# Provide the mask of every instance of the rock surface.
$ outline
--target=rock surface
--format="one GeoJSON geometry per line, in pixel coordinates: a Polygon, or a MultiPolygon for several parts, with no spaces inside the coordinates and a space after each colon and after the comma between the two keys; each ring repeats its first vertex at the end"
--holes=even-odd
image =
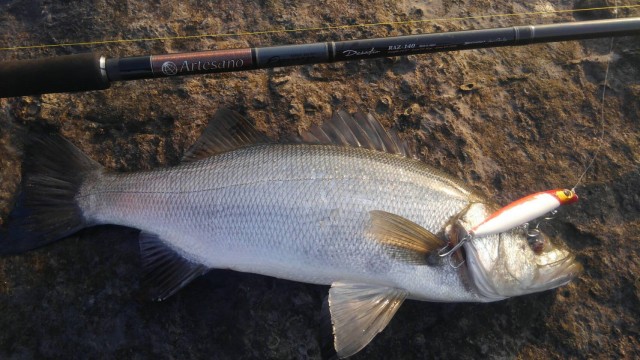
{"type": "MultiPolygon", "coordinates": [[[[573,185],[594,154],[598,157],[577,189],[582,199],[547,224],[546,230],[566,243],[585,266],[582,277],[560,289],[490,304],[441,304],[407,301],[392,321],[355,359],[490,358],[640,358],[640,277],[640,50],[638,37],[617,38],[609,57],[609,39],[503,48],[225,74],[117,83],[107,91],[2,99],[0,103],[0,218],[5,220],[19,187],[22,150],[28,131],[60,132],[101,164],[115,171],[133,171],[178,163],[184,149],[195,140],[214,111],[223,106],[239,111],[275,140],[327,119],[334,109],[370,110],[388,127],[395,126],[419,148],[423,160],[458,177],[502,205],[535,191],[573,185]],[[600,101],[607,59],[611,59],[605,107],[605,132],[600,152],[600,101]]],[[[133,358],[296,359],[319,358],[320,306],[328,287],[214,269],[163,303],[151,303],[140,297],[140,270],[135,229],[104,226],[89,229],[29,254],[0,258],[0,358],[133,358]]],[[[0,0],[0,47],[224,33],[444,18],[464,18],[460,20],[239,36],[207,37],[187,40],[141,41],[0,51],[0,61],[96,51],[111,57],[401,35],[415,33],[581,20],[593,17],[593,13],[582,12],[503,17],[465,18],[473,15],[533,12],[604,6],[604,1],[423,1],[331,1],[321,7],[312,2],[239,1],[235,2],[108,0],[69,3],[40,0],[0,0]]],[[[638,9],[623,9],[617,16],[640,16],[638,9]]],[[[613,13],[600,10],[598,17],[611,17],[613,13]]]]}

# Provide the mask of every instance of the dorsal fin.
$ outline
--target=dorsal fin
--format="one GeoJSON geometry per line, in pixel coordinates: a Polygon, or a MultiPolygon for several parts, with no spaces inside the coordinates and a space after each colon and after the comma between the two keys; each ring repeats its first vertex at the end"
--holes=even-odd
{"type": "Polygon", "coordinates": [[[246,146],[254,144],[270,142],[269,138],[265,135],[259,132],[255,127],[239,114],[233,111],[224,108],[218,110],[214,116],[209,122],[206,128],[200,137],[184,155],[182,160],[186,162],[198,160],[246,146]]]}
{"type": "Polygon", "coordinates": [[[401,140],[395,130],[385,130],[379,122],[370,114],[366,114],[358,112],[352,116],[341,110],[334,113],[331,119],[319,126],[314,124],[307,132],[301,134],[295,141],[303,143],[329,145],[338,145],[364,148],[408,157],[416,157],[414,151],[412,151],[406,142],[401,140]]]}

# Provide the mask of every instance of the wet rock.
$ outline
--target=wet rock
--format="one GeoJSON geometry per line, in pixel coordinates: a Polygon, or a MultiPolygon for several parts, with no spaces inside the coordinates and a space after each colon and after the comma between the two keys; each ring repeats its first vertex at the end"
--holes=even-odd
{"type": "MultiPolygon", "coordinates": [[[[60,133],[111,171],[132,171],[179,163],[183,150],[196,139],[217,107],[228,107],[244,113],[274,140],[328,119],[333,108],[374,111],[385,126],[397,125],[414,144],[423,160],[465,182],[493,201],[503,205],[534,191],[573,186],[595,153],[596,161],[577,188],[581,201],[563,209],[549,225],[558,241],[565,242],[583,264],[586,272],[576,281],[557,290],[489,304],[440,304],[406,301],[386,329],[353,359],[494,358],[639,358],[640,263],[635,255],[639,253],[640,187],[639,61],[637,37],[617,38],[608,81],[604,144],[600,150],[600,101],[608,39],[459,52],[177,78],[116,83],[107,91],[0,99],[0,217],[3,225],[20,188],[22,148],[30,132],[60,133]],[[487,86],[463,92],[458,86],[473,83],[487,86]]],[[[320,308],[328,288],[218,269],[198,279],[164,303],[147,302],[143,296],[136,230],[104,226],[88,229],[45,248],[21,255],[0,258],[0,358],[196,358],[241,359],[320,358],[320,308]]],[[[29,0],[0,1],[0,37],[5,45],[26,45],[254,31],[456,17],[490,13],[511,13],[523,5],[504,0],[488,2],[461,1],[401,2],[328,2],[322,6],[309,2],[224,2],[185,2],[177,6],[167,1],[48,2],[29,0]]],[[[518,25],[521,21],[502,17],[453,22],[357,27],[327,31],[279,32],[252,35],[158,41],[117,42],[87,47],[57,47],[0,52],[0,61],[43,57],[92,50],[112,57],[195,50],[263,46],[518,25]]],[[[612,18],[612,10],[574,13],[577,19],[612,18]]],[[[567,9],[567,1],[540,1],[526,7],[567,9]]],[[[574,8],[613,6],[613,1],[575,1],[574,8]]],[[[545,16],[547,22],[565,21],[570,15],[545,16]]],[[[638,9],[623,9],[618,16],[638,16],[638,9]]]]}
{"type": "Polygon", "coordinates": [[[376,104],[376,113],[380,114],[388,111],[390,107],[391,105],[392,107],[392,101],[391,97],[384,95],[383,94],[378,100],[376,104]]]}
{"type": "Polygon", "coordinates": [[[598,9],[593,11],[579,11],[574,14],[574,17],[578,20],[591,20],[612,18],[616,18],[616,13],[621,10],[611,9],[617,4],[618,6],[630,4],[629,2],[622,0],[618,1],[610,0],[578,0],[574,2],[574,9],[578,10],[583,9],[598,9]]]}

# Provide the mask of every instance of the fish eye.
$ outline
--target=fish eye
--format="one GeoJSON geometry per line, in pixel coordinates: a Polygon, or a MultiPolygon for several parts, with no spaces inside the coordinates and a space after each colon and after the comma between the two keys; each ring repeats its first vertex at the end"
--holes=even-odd
{"type": "Polygon", "coordinates": [[[567,198],[571,198],[573,196],[573,192],[571,191],[572,190],[566,189],[562,191],[567,198]]]}
{"type": "Polygon", "coordinates": [[[535,254],[540,255],[543,251],[545,247],[545,239],[542,235],[541,237],[539,232],[534,236],[529,236],[528,241],[530,248],[532,249],[535,254]]]}
{"type": "Polygon", "coordinates": [[[538,237],[531,245],[531,247],[535,254],[538,255],[542,254],[543,251],[545,247],[545,241],[543,237],[538,237]]]}
{"type": "Polygon", "coordinates": [[[540,255],[543,251],[545,247],[545,237],[541,235],[541,231],[536,228],[528,229],[527,233],[527,237],[530,248],[534,251],[535,254],[540,255]]]}

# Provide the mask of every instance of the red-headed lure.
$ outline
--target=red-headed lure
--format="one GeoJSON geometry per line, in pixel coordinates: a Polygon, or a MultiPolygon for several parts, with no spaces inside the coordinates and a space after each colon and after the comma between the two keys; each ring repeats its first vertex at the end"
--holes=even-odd
{"type": "Polygon", "coordinates": [[[560,206],[578,201],[578,196],[573,190],[565,189],[556,189],[535,193],[515,201],[495,212],[482,222],[471,229],[469,233],[472,237],[477,238],[503,232],[528,222],[554,210],[560,206]]]}
{"type": "Polygon", "coordinates": [[[495,212],[485,219],[485,220],[468,231],[468,235],[449,250],[447,246],[438,252],[441,257],[450,255],[463,245],[467,241],[476,238],[500,233],[511,229],[531,221],[554,210],[560,206],[578,201],[578,196],[574,190],[564,189],[556,189],[535,193],[515,201],[495,212]]]}

